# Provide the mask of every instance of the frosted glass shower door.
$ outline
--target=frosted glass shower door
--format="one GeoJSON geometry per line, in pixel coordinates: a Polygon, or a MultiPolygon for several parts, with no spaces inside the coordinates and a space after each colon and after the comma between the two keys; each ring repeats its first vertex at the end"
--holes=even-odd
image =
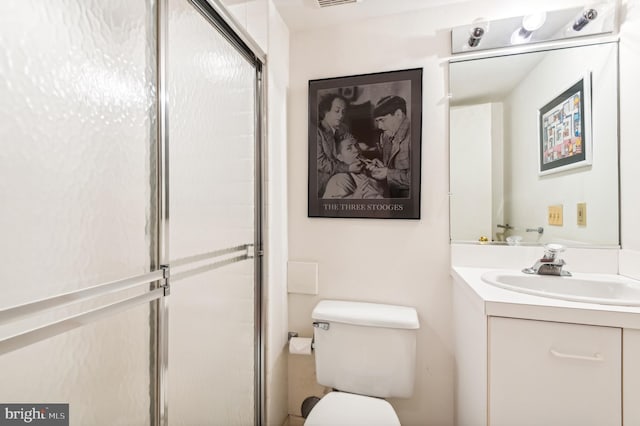
{"type": "Polygon", "coordinates": [[[146,297],[151,280],[140,279],[137,286],[84,299],[89,288],[137,276],[149,276],[153,269],[150,227],[153,214],[152,161],[156,135],[156,25],[153,2],[145,0],[118,1],[102,0],[1,0],[0,5],[0,317],[0,403],[68,403],[71,425],[149,425],[152,421],[153,356],[149,353],[154,332],[151,320],[152,308],[146,297]],[[111,311],[100,319],[82,314],[138,295],[144,296],[120,312],[111,311]],[[82,299],[67,303],[59,295],[71,293],[82,299]],[[45,299],[52,303],[37,303],[45,299]]]}
{"type": "Polygon", "coordinates": [[[185,0],[169,0],[167,84],[169,101],[169,169],[171,294],[169,298],[169,391],[169,425],[254,425],[255,405],[255,378],[257,373],[254,369],[256,342],[255,302],[256,298],[254,263],[251,253],[256,231],[255,212],[256,69],[218,30],[210,21],[185,0]],[[196,273],[180,272],[186,264],[196,264],[196,273]],[[204,260],[211,254],[215,260],[211,269],[204,260]]]}

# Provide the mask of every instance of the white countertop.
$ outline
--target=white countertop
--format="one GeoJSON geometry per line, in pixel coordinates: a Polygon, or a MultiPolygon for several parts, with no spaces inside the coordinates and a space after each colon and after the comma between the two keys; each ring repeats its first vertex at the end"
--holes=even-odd
{"type": "MultiPolygon", "coordinates": [[[[482,274],[489,271],[494,271],[500,268],[486,268],[453,266],[451,272],[454,282],[474,303],[485,315],[584,324],[617,327],[640,329],[640,307],[623,306],[576,302],[558,299],[536,296],[500,288],[484,282],[481,278],[482,274]]],[[[511,268],[504,271],[513,271],[511,268]]]]}

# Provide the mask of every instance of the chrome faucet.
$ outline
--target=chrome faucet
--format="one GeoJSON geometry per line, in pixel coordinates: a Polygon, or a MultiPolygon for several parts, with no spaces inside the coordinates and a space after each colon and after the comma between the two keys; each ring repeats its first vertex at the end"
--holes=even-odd
{"type": "Polygon", "coordinates": [[[544,230],[544,228],[542,227],[538,227],[536,228],[526,228],[526,232],[536,232],[541,235],[543,234],[544,230]]]}
{"type": "Polygon", "coordinates": [[[564,251],[565,247],[559,244],[547,244],[545,247],[545,251],[543,257],[535,262],[535,263],[532,267],[523,269],[522,272],[529,274],[565,276],[571,276],[570,272],[563,270],[565,263],[563,259],[558,258],[558,254],[564,251]]]}

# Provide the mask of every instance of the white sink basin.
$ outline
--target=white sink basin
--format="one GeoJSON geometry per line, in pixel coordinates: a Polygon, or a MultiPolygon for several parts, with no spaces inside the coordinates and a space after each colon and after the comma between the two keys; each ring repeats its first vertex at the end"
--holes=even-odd
{"type": "Polygon", "coordinates": [[[573,273],[572,277],[563,277],[543,275],[532,275],[517,271],[496,270],[484,273],[481,277],[484,282],[502,288],[523,293],[552,298],[590,303],[627,306],[640,306],[640,281],[633,280],[619,275],[603,274],[573,273]]]}

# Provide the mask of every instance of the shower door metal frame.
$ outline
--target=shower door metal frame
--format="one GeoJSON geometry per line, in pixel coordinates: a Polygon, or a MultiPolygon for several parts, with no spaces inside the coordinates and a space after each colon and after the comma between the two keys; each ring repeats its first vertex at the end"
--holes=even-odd
{"type": "MultiPolygon", "coordinates": [[[[254,152],[254,207],[254,243],[202,255],[211,259],[234,251],[246,249],[246,255],[211,263],[206,270],[244,259],[253,258],[254,264],[254,425],[266,425],[265,370],[265,337],[264,274],[264,229],[265,153],[267,104],[266,77],[266,56],[260,47],[226,10],[219,0],[188,0],[193,6],[212,26],[218,30],[255,69],[255,102],[254,121],[255,129],[254,152]]],[[[167,65],[168,0],[158,0],[156,11],[157,27],[156,47],[157,69],[157,131],[158,139],[156,189],[156,243],[152,253],[153,263],[170,271],[170,254],[169,233],[170,226],[169,203],[169,157],[168,108],[166,71],[167,65]]],[[[170,313],[168,297],[163,297],[156,301],[150,320],[156,331],[152,336],[150,353],[158,355],[152,362],[155,380],[150,389],[154,398],[151,416],[153,425],[167,426],[169,405],[168,396],[168,320],[170,313]]],[[[170,294],[171,276],[167,273],[165,289],[165,296],[170,294]]],[[[187,264],[201,256],[174,263],[187,264]]]]}

